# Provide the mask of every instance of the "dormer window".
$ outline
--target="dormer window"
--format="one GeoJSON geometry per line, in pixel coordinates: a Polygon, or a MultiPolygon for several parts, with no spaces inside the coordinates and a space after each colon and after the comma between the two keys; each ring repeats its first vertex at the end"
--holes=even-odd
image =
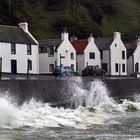
{"type": "Polygon", "coordinates": [[[15,43],[11,43],[11,54],[16,54],[16,47],[15,43]]]}
{"type": "Polygon", "coordinates": [[[115,42],[115,47],[117,47],[117,44],[115,42]]]}
{"type": "Polygon", "coordinates": [[[47,53],[47,47],[43,46],[39,47],[39,53],[47,53]]]}
{"type": "Polygon", "coordinates": [[[31,45],[27,45],[27,55],[31,55],[32,54],[31,45]]]}
{"type": "Polygon", "coordinates": [[[54,55],[54,46],[50,46],[48,51],[48,55],[49,57],[53,57],[54,55]]]}

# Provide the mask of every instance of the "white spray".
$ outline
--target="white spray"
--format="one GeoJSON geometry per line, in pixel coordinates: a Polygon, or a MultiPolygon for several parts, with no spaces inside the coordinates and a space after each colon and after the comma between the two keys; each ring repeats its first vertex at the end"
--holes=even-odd
{"type": "MultiPolygon", "coordinates": [[[[106,120],[110,120],[109,122],[111,122],[112,116],[113,116],[111,111],[113,111],[113,110],[122,112],[126,110],[127,106],[131,103],[126,102],[122,104],[115,104],[112,100],[108,95],[108,91],[106,87],[102,81],[96,80],[90,83],[90,89],[86,91],[83,87],[83,84],[81,78],[76,78],[74,81],[74,79],[69,82],[69,91],[71,96],[70,98],[70,102],[74,103],[77,108],[75,109],[53,108],[46,103],[38,102],[33,99],[29,102],[25,102],[23,105],[19,106],[16,105],[11,102],[12,100],[6,96],[4,97],[0,97],[0,128],[9,128],[22,127],[27,126],[35,128],[50,127],[56,127],[67,126],[77,128],[84,129],[90,126],[92,126],[92,124],[101,124],[105,122],[106,120]],[[83,103],[85,103],[86,107],[82,107],[83,103]],[[110,109],[110,112],[107,111],[110,109]],[[94,108],[91,107],[94,106],[94,108]]],[[[135,106],[139,109],[140,104],[136,102],[135,106]]]]}
{"type": "Polygon", "coordinates": [[[86,106],[99,106],[100,104],[107,103],[112,103],[113,101],[109,96],[109,91],[106,86],[102,81],[96,80],[93,82],[91,82],[90,90],[87,96],[86,102],[86,106]]]}

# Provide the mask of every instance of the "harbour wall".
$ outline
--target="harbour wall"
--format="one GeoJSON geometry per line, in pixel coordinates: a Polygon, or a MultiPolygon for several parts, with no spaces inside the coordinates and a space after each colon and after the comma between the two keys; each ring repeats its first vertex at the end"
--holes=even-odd
{"type": "MultiPolygon", "coordinates": [[[[59,79],[55,80],[56,79],[52,80],[1,80],[0,83],[0,93],[3,94],[9,95],[14,97],[21,103],[25,101],[27,101],[33,98],[37,100],[40,100],[45,102],[62,103],[64,98],[62,97],[66,96],[67,92],[67,86],[69,82],[69,79],[59,79]]],[[[127,98],[131,97],[136,94],[139,94],[140,92],[140,79],[102,79],[102,80],[105,84],[105,85],[108,89],[110,93],[110,96],[117,98],[127,98]]],[[[90,78],[83,78],[83,84],[85,89],[89,88],[88,86],[90,82],[94,81],[96,79],[90,78]]]]}

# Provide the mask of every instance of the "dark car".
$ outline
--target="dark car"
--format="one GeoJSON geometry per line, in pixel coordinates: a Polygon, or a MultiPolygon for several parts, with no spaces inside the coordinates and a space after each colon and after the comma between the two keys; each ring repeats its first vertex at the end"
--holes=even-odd
{"type": "Polygon", "coordinates": [[[82,76],[101,76],[105,74],[105,73],[106,72],[97,66],[87,66],[82,72],[82,76]]]}
{"type": "Polygon", "coordinates": [[[92,75],[93,67],[94,66],[87,66],[82,72],[82,76],[87,76],[92,75]]]}
{"type": "Polygon", "coordinates": [[[72,76],[76,75],[76,73],[70,66],[66,66],[62,67],[58,66],[54,69],[53,74],[53,75],[58,76],[58,75],[63,76],[72,76]]]}

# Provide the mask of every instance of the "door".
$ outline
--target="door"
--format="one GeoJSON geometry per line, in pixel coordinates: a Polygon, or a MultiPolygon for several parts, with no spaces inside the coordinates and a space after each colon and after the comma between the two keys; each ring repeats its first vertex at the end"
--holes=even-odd
{"type": "Polygon", "coordinates": [[[2,72],[2,58],[0,58],[0,75],[2,72]]]}
{"type": "Polygon", "coordinates": [[[139,71],[139,63],[136,63],[135,66],[135,72],[138,73],[139,71]]]}
{"type": "Polygon", "coordinates": [[[17,61],[15,60],[11,60],[11,72],[12,74],[16,74],[17,72],[17,61]]]}
{"type": "Polygon", "coordinates": [[[104,72],[107,73],[108,72],[108,68],[107,63],[102,63],[102,70],[106,71],[104,72]]]}

